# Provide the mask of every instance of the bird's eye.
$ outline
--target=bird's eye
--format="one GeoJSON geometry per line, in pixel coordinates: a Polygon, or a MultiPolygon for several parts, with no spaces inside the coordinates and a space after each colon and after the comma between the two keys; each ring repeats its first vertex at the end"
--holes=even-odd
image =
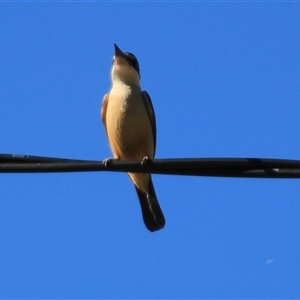
{"type": "Polygon", "coordinates": [[[130,53],[131,52],[126,52],[125,55],[127,56],[129,64],[139,73],[140,69],[139,71],[139,64],[137,59],[134,54],[130,53]]]}
{"type": "Polygon", "coordinates": [[[140,76],[140,68],[139,63],[134,54],[133,54],[129,52],[125,52],[124,55],[125,53],[126,58],[125,58],[130,66],[134,68],[139,74],[140,76]]]}

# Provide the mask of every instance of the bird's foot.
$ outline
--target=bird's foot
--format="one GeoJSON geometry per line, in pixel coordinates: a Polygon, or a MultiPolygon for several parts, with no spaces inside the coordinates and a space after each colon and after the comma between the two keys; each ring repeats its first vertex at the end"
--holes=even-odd
{"type": "Polygon", "coordinates": [[[103,160],[102,164],[106,167],[111,166],[113,161],[118,159],[112,158],[107,158],[103,160]]]}
{"type": "Polygon", "coordinates": [[[141,165],[143,166],[151,164],[152,160],[153,159],[151,159],[147,156],[145,156],[142,160],[141,165]]]}

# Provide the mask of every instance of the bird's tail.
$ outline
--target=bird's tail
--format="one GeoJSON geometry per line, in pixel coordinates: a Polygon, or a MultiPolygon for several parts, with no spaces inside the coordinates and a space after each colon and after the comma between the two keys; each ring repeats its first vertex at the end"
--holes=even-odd
{"type": "Polygon", "coordinates": [[[145,225],[149,231],[153,232],[162,229],[165,225],[165,219],[156,196],[152,180],[150,175],[149,182],[149,191],[148,193],[144,193],[144,192],[140,190],[135,186],[138,196],[141,207],[143,218],[145,225]]]}

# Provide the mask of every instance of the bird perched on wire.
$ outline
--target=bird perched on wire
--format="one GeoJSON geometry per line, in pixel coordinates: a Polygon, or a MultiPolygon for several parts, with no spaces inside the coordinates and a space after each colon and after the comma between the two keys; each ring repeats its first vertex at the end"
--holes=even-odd
{"type": "MultiPolygon", "coordinates": [[[[153,159],[155,154],[156,144],[156,121],[153,106],[149,94],[145,91],[141,91],[140,80],[140,71],[138,61],[134,54],[127,52],[122,52],[118,46],[114,43],[115,52],[113,58],[113,63],[111,73],[112,87],[109,93],[104,96],[101,112],[101,116],[112,152],[115,160],[142,160],[153,159]]],[[[143,173],[128,173],[136,189],[140,204],[145,225],[152,232],[163,228],[165,224],[165,219],[157,198],[152,181],[151,174],[143,173]]]]}

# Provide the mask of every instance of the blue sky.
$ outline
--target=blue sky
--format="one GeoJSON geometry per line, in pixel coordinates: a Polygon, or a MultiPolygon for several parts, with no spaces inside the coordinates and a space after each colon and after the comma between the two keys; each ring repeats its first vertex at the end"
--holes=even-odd
{"type": "MultiPolygon", "coordinates": [[[[158,134],[156,158],[213,157],[253,157],[300,159],[299,119],[300,103],[300,3],[262,2],[149,3],[121,2],[4,3],[0,5],[0,103],[1,153],[22,154],[100,160],[111,156],[99,113],[103,95],[110,89],[110,72],[114,42],[123,50],[135,53],[140,63],[143,88],[151,95],[156,113],[158,134]]],[[[125,173],[93,173],[23,174],[0,174],[0,298],[297,298],[300,294],[300,211],[299,180],[235,179],[154,175],[153,180],[167,223],[163,230],[151,234],[144,227],[135,190],[125,173]]]]}

